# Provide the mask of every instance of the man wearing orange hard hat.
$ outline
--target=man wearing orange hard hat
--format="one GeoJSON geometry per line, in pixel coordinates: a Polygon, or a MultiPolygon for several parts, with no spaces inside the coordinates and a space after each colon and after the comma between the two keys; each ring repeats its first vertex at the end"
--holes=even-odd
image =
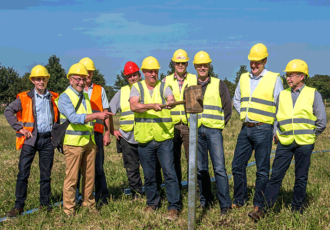
{"type": "Polygon", "coordinates": [[[258,210],[263,205],[263,195],[269,178],[270,162],[270,154],[272,146],[272,131],[275,117],[276,103],[279,94],[283,89],[282,80],[279,73],[275,73],[267,70],[266,67],[268,52],[267,47],[261,43],[257,43],[251,49],[248,58],[250,62],[251,71],[242,74],[235,92],[233,103],[235,108],[239,114],[243,125],[237,140],[232,167],[234,182],[234,195],[233,208],[238,208],[244,205],[248,198],[248,194],[246,170],[248,162],[251,157],[253,150],[255,150],[255,157],[257,169],[256,178],[254,200],[253,198],[254,211],[258,210]]]}

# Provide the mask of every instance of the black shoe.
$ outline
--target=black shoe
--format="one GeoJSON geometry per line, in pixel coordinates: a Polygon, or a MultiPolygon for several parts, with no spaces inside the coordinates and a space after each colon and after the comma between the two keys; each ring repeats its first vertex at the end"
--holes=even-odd
{"type": "Polygon", "coordinates": [[[10,211],[5,214],[9,217],[15,217],[22,214],[23,212],[23,208],[19,208],[15,207],[10,211]]]}
{"type": "Polygon", "coordinates": [[[44,210],[49,213],[50,212],[52,211],[52,207],[50,206],[48,206],[40,205],[39,210],[44,211],[44,210]]]}
{"type": "Polygon", "coordinates": [[[223,207],[225,208],[221,208],[221,214],[222,216],[227,215],[230,209],[230,207],[223,207]]]}

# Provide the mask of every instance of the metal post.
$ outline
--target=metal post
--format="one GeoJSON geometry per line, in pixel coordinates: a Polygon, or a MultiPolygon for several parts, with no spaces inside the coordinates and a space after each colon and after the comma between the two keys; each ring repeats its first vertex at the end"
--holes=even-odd
{"type": "Polygon", "coordinates": [[[196,223],[196,204],[197,182],[197,155],[198,133],[198,114],[190,114],[189,142],[189,175],[188,182],[188,229],[190,230],[195,229],[196,223]]]}

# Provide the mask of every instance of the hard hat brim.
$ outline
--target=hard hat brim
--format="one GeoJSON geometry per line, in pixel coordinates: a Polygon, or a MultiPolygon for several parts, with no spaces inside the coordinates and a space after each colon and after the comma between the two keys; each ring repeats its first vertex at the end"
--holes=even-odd
{"type": "Polygon", "coordinates": [[[174,62],[188,62],[189,60],[189,58],[185,59],[176,59],[172,58],[171,60],[174,62]]]}

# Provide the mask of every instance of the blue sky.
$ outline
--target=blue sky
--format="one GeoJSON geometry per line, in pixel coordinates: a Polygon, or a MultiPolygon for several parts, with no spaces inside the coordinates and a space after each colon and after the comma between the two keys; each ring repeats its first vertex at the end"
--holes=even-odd
{"type": "Polygon", "coordinates": [[[310,74],[330,74],[330,0],[294,0],[288,1],[280,0],[218,1],[182,1],[178,0],[160,1],[51,0],[1,0],[0,9],[0,62],[2,66],[13,67],[22,75],[30,71],[34,65],[40,64],[45,65],[51,55],[56,54],[60,59],[63,67],[67,72],[71,65],[78,62],[82,58],[87,56],[93,59],[97,68],[104,74],[108,85],[113,85],[116,76],[123,68],[127,61],[134,61],[140,66],[144,58],[151,55],[159,60],[161,67],[160,71],[165,73],[168,69],[168,64],[175,50],[181,48],[187,51],[190,59],[188,71],[195,73],[192,62],[194,55],[201,50],[209,52],[216,72],[221,79],[227,78],[233,81],[240,65],[249,65],[247,57],[250,49],[255,43],[262,42],[268,47],[269,55],[267,67],[270,71],[279,72],[284,70],[287,63],[292,59],[297,58],[305,60],[309,66],[310,74]]]}

